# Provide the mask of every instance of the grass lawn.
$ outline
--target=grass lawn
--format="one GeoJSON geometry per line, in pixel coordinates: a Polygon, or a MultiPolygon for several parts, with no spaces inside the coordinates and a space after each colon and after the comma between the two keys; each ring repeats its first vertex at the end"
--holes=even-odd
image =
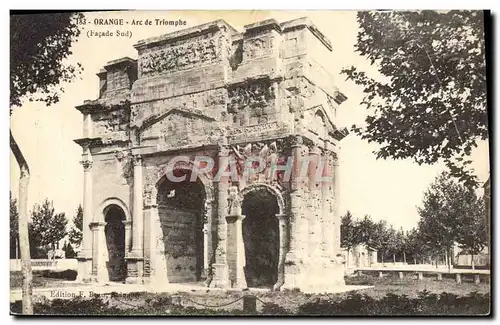
{"type": "Polygon", "coordinates": [[[418,293],[424,290],[437,294],[444,292],[455,294],[461,296],[465,296],[472,292],[485,293],[490,292],[490,283],[487,277],[481,277],[481,284],[475,284],[472,278],[463,276],[461,285],[456,283],[454,275],[443,274],[443,281],[437,281],[435,276],[424,276],[424,279],[419,281],[416,276],[399,279],[396,273],[380,278],[367,275],[350,277],[346,277],[346,284],[355,285],[371,285],[375,287],[360,291],[374,298],[382,297],[389,293],[401,295],[405,294],[410,297],[416,297],[418,293]]]}
{"type": "MultiPolygon", "coordinates": [[[[490,292],[490,284],[484,281],[477,285],[471,280],[465,279],[462,284],[456,284],[453,278],[444,276],[442,281],[437,281],[433,278],[425,278],[420,281],[410,278],[401,279],[394,277],[387,277],[381,278],[370,276],[361,276],[357,277],[346,277],[346,285],[370,285],[374,287],[357,291],[361,294],[366,294],[376,299],[382,298],[389,293],[400,295],[406,295],[411,298],[417,297],[419,292],[426,290],[431,293],[440,294],[444,292],[466,297],[470,292],[486,293],[490,292]]],[[[257,310],[261,310],[265,303],[273,303],[290,310],[295,310],[302,304],[318,299],[329,299],[340,300],[348,296],[348,292],[333,294],[306,294],[294,291],[287,291],[283,292],[251,292],[258,297],[257,310]]],[[[183,292],[177,294],[181,297],[182,305],[186,307],[190,306],[201,309],[205,305],[211,306],[215,305],[220,306],[231,302],[243,296],[246,292],[218,291],[210,291],[183,292]]],[[[109,298],[111,305],[121,308],[128,308],[147,305],[148,300],[166,298],[173,294],[160,294],[142,293],[138,296],[109,298]]],[[[220,308],[226,310],[243,309],[243,301],[241,300],[233,304],[220,308]]]]}
{"type": "MultiPolygon", "coordinates": [[[[77,275],[76,271],[68,270],[62,272],[40,271],[33,271],[33,287],[60,287],[64,285],[68,285],[67,282],[70,281],[75,280],[77,275]]],[[[22,286],[22,276],[21,271],[10,272],[10,289],[20,289],[22,286]]]]}

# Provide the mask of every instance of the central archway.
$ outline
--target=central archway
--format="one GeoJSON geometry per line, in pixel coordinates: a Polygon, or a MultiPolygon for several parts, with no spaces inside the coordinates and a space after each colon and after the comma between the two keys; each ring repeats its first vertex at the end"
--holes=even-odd
{"type": "Polygon", "coordinates": [[[248,287],[272,287],[277,282],[278,276],[279,252],[279,223],[276,216],[280,211],[280,207],[276,196],[269,191],[263,188],[259,188],[244,194],[242,205],[242,214],[246,216],[242,224],[243,240],[245,248],[245,257],[246,261],[245,270],[245,275],[248,287]]]}
{"type": "Polygon", "coordinates": [[[187,176],[183,182],[173,182],[164,177],[160,182],[158,186],[157,203],[163,238],[164,253],[166,262],[167,276],[169,282],[176,283],[196,282],[204,280],[204,238],[203,227],[205,220],[204,202],[206,197],[203,185],[198,179],[194,182],[190,182],[191,170],[174,170],[175,177],[187,176]]]}

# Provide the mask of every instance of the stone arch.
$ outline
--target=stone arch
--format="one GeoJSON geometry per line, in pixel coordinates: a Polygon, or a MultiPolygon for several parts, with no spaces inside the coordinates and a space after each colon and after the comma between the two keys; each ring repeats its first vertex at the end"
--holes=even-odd
{"type": "MultiPolygon", "coordinates": [[[[214,200],[214,191],[213,180],[203,173],[204,174],[198,174],[198,178],[204,190],[205,198],[205,202],[210,205],[214,200]]],[[[154,185],[156,194],[160,187],[167,179],[166,173],[160,173],[154,185]]],[[[189,164],[184,163],[181,165],[175,167],[185,171],[193,171],[193,164],[190,159],[189,164]]],[[[156,203],[156,195],[154,195],[150,198],[156,203]]]]}
{"type": "Polygon", "coordinates": [[[120,207],[123,211],[125,215],[125,221],[131,221],[131,215],[129,210],[126,204],[120,199],[115,197],[105,199],[98,207],[97,213],[99,220],[96,220],[100,222],[105,222],[105,218],[106,214],[110,207],[114,205],[120,207]]]}
{"type": "Polygon", "coordinates": [[[243,189],[239,192],[239,202],[243,202],[244,196],[252,192],[262,190],[266,191],[275,196],[276,198],[279,209],[279,214],[284,214],[285,212],[285,202],[282,195],[281,191],[280,191],[274,187],[265,183],[256,183],[248,186],[243,189]]]}

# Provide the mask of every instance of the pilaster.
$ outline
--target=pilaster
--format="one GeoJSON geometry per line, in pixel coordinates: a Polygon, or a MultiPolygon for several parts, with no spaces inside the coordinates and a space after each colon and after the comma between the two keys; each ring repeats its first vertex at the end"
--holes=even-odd
{"type": "MultiPolygon", "coordinates": [[[[231,286],[229,279],[227,260],[227,238],[227,228],[226,217],[228,213],[228,198],[229,180],[227,176],[223,176],[218,180],[217,189],[217,236],[215,256],[215,262],[212,266],[213,277],[209,287],[228,288],[231,286]]],[[[229,148],[227,144],[227,140],[223,139],[223,143],[219,144],[218,161],[218,166],[219,170],[229,168],[229,148]]]]}

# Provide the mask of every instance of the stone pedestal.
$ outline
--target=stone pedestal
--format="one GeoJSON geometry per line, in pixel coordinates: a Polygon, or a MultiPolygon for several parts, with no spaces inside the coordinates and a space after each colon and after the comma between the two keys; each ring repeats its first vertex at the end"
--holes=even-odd
{"type": "Polygon", "coordinates": [[[307,278],[306,276],[301,284],[300,289],[302,292],[309,293],[322,293],[335,292],[340,287],[345,286],[344,275],[344,265],[326,258],[316,258],[311,260],[305,265],[307,278]]]}
{"type": "Polygon", "coordinates": [[[92,258],[90,257],[78,256],[77,259],[78,263],[77,276],[77,282],[90,282],[91,280],[92,262],[92,258]]]}
{"type": "Polygon", "coordinates": [[[127,266],[127,274],[126,283],[135,284],[142,284],[144,283],[143,274],[143,258],[141,257],[136,257],[130,256],[125,258],[127,266]]]}
{"type": "Polygon", "coordinates": [[[217,288],[230,288],[231,286],[231,282],[229,281],[228,268],[227,264],[213,263],[215,264],[212,264],[213,273],[213,277],[211,283],[210,282],[210,287],[217,288]]]}
{"type": "Polygon", "coordinates": [[[107,256],[105,236],[104,230],[106,223],[104,222],[93,222],[90,224],[90,228],[92,231],[92,260],[91,277],[91,281],[100,283],[104,283],[109,282],[109,274],[106,265],[106,256],[107,256]]]}
{"type": "Polygon", "coordinates": [[[238,288],[242,289],[247,287],[244,271],[245,263],[245,252],[242,231],[242,220],[246,217],[242,215],[232,215],[226,216],[227,226],[227,256],[228,276],[232,288],[238,288]]]}

